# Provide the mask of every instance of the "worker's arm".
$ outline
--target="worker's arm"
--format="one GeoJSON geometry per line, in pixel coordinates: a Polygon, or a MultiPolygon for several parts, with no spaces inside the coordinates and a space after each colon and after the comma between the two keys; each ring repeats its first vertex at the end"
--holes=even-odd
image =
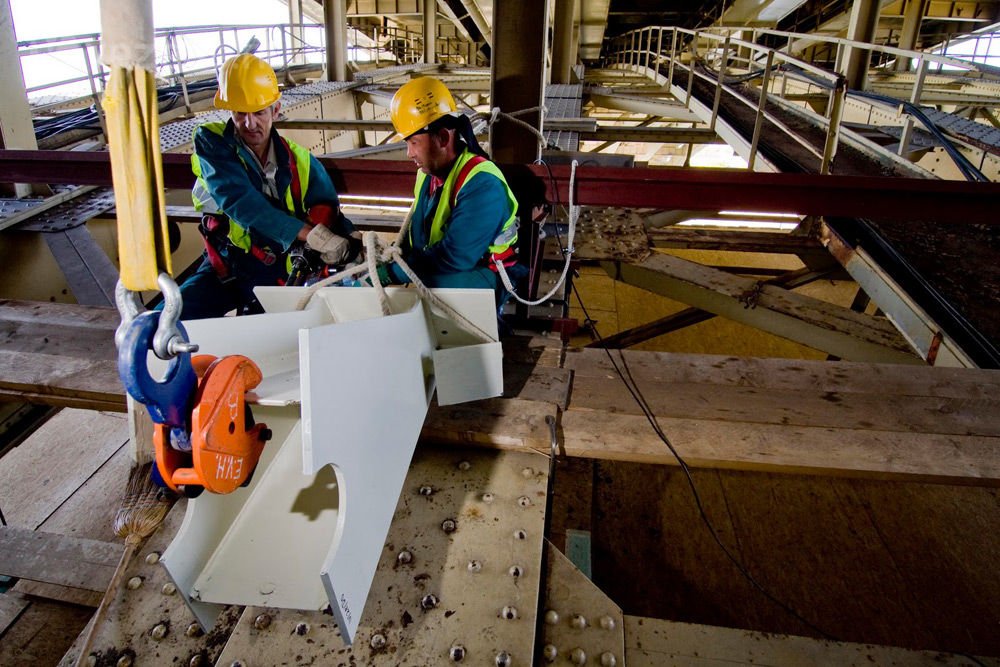
{"type": "MultiPolygon", "coordinates": [[[[342,236],[349,236],[356,231],[351,221],[340,211],[338,195],[326,170],[315,156],[310,155],[310,171],[308,181],[308,187],[304,195],[304,204],[308,211],[318,204],[325,204],[331,206],[336,212],[327,226],[336,234],[342,236]]],[[[314,223],[322,222],[313,219],[314,223]]]]}
{"type": "MultiPolygon", "coordinates": [[[[458,195],[442,240],[429,248],[414,248],[407,254],[407,261],[417,274],[421,276],[462,272],[472,270],[476,268],[512,212],[504,184],[492,174],[482,172],[465,183],[458,195]]],[[[394,282],[405,283],[409,280],[399,267],[393,263],[390,270],[394,282]]]]}
{"type": "Polygon", "coordinates": [[[296,239],[303,227],[303,222],[275,207],[252,181],[230,145],[219,136],[200,127],[195,133],[194,144],[201,170],[201,175],[220,210],[239,225],[279,244],[286,251],[296,239]]]}

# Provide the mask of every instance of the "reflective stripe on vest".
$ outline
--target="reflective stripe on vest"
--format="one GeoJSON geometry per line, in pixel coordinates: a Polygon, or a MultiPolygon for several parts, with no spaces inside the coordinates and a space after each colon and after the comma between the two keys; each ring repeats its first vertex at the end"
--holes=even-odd
{"type": "MultiPolygon", "coordinates": [[[[493,175],[503,183],[511,209],[511,214],[504,223],[500,233],[489,247],[488,252],[498,254],[506,251],[517,239],[517,202],[502,173],[492,161],[484,160],[472,167],[459,187],[458,191],[454,192],[456,181],[466,164],[476,156],[466,148],[457,159],[442,187],[438,203],[432,220],[427,247],[432,246],[443,239],[450,216],[453,202],[457,200],[458,192],[478,174],[483,172],[493,175]]],[[[423,189],[424,181],[429,177],[422,171],[418,171],[414,191],[414,208],[418,205],[423,189]]],[[[412,228],[410,234],[410,243],[413,247],[412,228]]]]}
{"type": "MultiPolygon", "coordinates": [[[[292,175],[292,179],[284,194],[284,204],[290,215],[301,218],[305,210],[304,196],[308,189],[311,161],[309,151],[294,143],[279,137],[289,154],[289,165],[292,175]],[[297,176],[298,183],[294,182],[297,176]]],[[[191,157],[192,171],[196,177],[196,183],[192,190],[192,198],[195,210],[206,213],[223,213],[211,195],[203,178],[200,160],[195,152],[191,157]]],[[[252,243],[249,231],[230,218],[229,239],[232,244],[246,252],[250,252],[252,243]]],[[[198,126],[223,137],[227,122],[211,122],[198,126]]],[[[237,150],[234,154],[248,172],[255,167],[250,167],[237,150]]]]}

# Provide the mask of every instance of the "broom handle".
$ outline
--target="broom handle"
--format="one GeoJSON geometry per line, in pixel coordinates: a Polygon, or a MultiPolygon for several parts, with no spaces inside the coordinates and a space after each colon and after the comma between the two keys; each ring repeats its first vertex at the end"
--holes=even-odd
{"type": "Polygon", "coordinates": [[[81,667],[85,664],[97,635],[97,630],[103,623],[111,603],[116,596],[124,575],[132,558],[138,549],[141,539],[131,535],[126,540],[126,547],[107,589],[95,614],[76,662],[76,667],[81,667]]]}

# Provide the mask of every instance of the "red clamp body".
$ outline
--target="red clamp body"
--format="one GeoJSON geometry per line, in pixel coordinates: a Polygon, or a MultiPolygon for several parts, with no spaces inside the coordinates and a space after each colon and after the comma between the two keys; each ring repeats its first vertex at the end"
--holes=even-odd
{"type": "Polygon", "coordinates": [[[200,380],[193,397],[191,416],[191,451],[181,451],[171,446],[169,427],[155,423],[154,440],[157,466],[161,477],[168,487],[191,497],[199,494],[201,489],[220,494],[227,494],[248,483],[267,440],[272,436],[265,424],[255,424],[245,398],[246,392],[256,387],[263,379],[259,367],[246,356],[234,355],[218,358],[209,355],[197,355],[191,361],[200,380]]]}

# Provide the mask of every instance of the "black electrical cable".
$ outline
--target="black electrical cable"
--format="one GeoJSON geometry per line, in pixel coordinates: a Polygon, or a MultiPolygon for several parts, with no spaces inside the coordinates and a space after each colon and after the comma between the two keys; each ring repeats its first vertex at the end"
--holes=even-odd
{"type": "MultiPolygon", "coordinates": [[[[611,350],[605,347],[604,351],[619,377],[641,410],[655,433],[666,446],[678,463],[684,474],[700,517],[716,544],[744,578],[763,595],[790,615],[826,639],[836,641],[837,639],[807,619],[790,605],[774,595],[761,584],[723,542],[708,516],[690,469],[687,463],[675,448],[661,428],[655,415],[648,405],[631,373],[622,351],[618,350],[622,366],[617,365],[611,350]]],[[[597,337],[599,341],[603,340],[588,312],[574,283],[572,289],[583,311],[587,322],[591,323],[591,330],[597,337]]]]}
{"type": "MultiPolygon", "coordinates": [[[[836,640],[836,638],[808,620],[787,603],[778,598],[757,581],[749,571],[723,543],[707,514],[702,503],[701,497],[688,465],[663,431],[633,377],[622,352],[618,350],[624,372],[615,361],[610,349],[603,348],[618,376],[640,408],[653,430],[669,450],[678,463],[684,473],[701,519],[715,542],[743,577],[769,600],[825,639],[836,640]]],[[[596,326],[596,321],[591,318],[575,284],[571,282],[571,288],[580,305],[590,329],[599,340],[603,340],[596,326]]],[[[544,160],[540,162],[546,167],[555,197],[556,210],[561,204],[554,176],[548,164],[544,160]]],[[[556,223],[555,228],[556,238],[562,252],[565,251],[556,223]]]]}

